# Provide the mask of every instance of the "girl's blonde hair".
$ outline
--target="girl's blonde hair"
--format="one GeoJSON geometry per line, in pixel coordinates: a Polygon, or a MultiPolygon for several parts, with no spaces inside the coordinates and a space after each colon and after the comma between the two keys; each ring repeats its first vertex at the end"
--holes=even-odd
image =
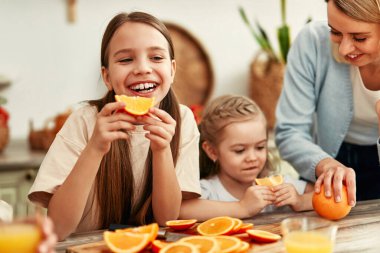
{"type": "MultiPolygon", "coordinates": [[[[370,23],[380,23],[380,0],[326,0],[326,2],[332,1],[336,8],[346,15],[355,20],[370,23]]],[[[331,47],[333,56],[336,61],[342,63],[349,63],[338,53],[339,45],[333,42],[331,47]]]]}
{"type": "MultiPolygon", "coordinates": [[[[262,111],[254,101],[244,96],[232,95],[225,95],[217,98],[208,104],[203,113],[202,120],[199,126],[200,134],[200,174],[201,178],[206,178],[218,174],[220,169],[218,162],[212,161],[205,152],[202,147],[203,142],[207,141],[210,145],[217,146],[220,141],[221,131],[228,125],[235,122],[245,121],[249,119],[258,119],[263,121],[266,126],[267,124],[266,119],[262,111]]],[[[273,167],[267,158],[267,160],[265,167],[263,171],[273,170],[273,167]]]]}
{"type": "MultiPolygon", "coordinates": [[[[130,153],[131,148],[129,141],[123,140],[118,140],[111,143],[110,151],[103,157],[95,181],[95,196],[99,205],[99,222],[102,228],[107,228],[111,223],[120,224],[134,224],[136,225],[149,223],[154,220],[151,201],[152,189],[152,153],[150,149],[145,165],[144,178],[144,188],[139,192],[143,193],[133,206],[134,193],[138,190],[134,188],[134,183],[130,153]]],[[[103,35],[101,50],[101,63],[102,67],[108,68],[109,44],[115,32],[124,24],[128,22],[143,23],[151,26],[160,32],[167,40],[171,60],[174,60],[174,49],[172,41],[168,31],[164,24],[156,18],[144,12],[133,12],[129,14],[125,13],[121,13],[115,16],[109,23],[103,35]]],[[[177,123],[174,136],[170,144],[171,148],[174,165],[176,164],[179,152],[179,147],[181,132],[181,121],[179,103],[171,87],[168,93],[160,103],[159,108],[170,114],[177,123]]],[[[95,106],[99,112],[107,103],[115,102],[115,92],[111,89],[102,99],[89,101],[90,104],[95,106]]]]}

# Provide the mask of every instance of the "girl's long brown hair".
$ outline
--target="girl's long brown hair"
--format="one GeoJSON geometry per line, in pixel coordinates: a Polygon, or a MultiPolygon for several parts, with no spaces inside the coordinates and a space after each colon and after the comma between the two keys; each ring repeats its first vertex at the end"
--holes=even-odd
{"type": "MultiPolygon", "coordinates": [[[[138,225],[152,222],[154,218],[151,201],[152,191],[152,152],[149,150],[145,166],[144,176],[144,180],[141,198],[137,199],[135,204],[133,204],[134,195],[135,193],[130,150],[134,147],[131,147],[129,141],[123,140],[112,141],[110,150],[102,159],[95,181],[95,193],[99,207],[99,223],[103,229],[113,223],[120,224],[131,224],[138,225]]],[[[146,13],[140,12],[134,12],[129,14],[125,13],[120,13],[113,18],[108,25],[104,33],[101,48],[101,63],[102,67],[108,68],[108,53],[109,44],[116,30],[121,26],[127,22],[134,22],[143,23],[151,26],[161,32],[168,42],[169,53],[172,61],[174,58],[174,51],[173,44],[168,31],[164,24],[154,17],[146,13]]],[[[181,131],[181,121],[179,103],[172,89],[170,89],[168,93],[160,103],[159,108],[164,110],[172,116],[176,121],[176,130],[170,145],[171,147],[174,164],[176,164],[178,157],[181,131]]],[[[90,105],[94,105],[99,112],[107,103],[115,101],[114,97],[115,93],[112,89],[102,99],[89,101],[90,105]]]]}

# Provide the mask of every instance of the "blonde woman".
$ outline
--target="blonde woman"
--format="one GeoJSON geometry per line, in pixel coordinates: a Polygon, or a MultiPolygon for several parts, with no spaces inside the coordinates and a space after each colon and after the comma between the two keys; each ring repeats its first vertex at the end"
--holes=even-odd
{"type": "Polygon", "coordinates": [[[341,201],[340,191],[344,183],[348,189],[349,205],[354,206],[357,200],[375,199],[380,197],[380,185],[378,181],[380,174],[378,151],[378,120],[375,108],[376,101],[380,99],[380,8],[379,0],[327,0],[328,22],[315,22],[308,25],[301,31],[290,50],[283,89],[277,108],[276,142],[282,157],[293,165],[303,178],[315,181],[315,191],[319,192],[322,184],[324,184],[326,197],[334,194],[336,203],[341,201]]]}

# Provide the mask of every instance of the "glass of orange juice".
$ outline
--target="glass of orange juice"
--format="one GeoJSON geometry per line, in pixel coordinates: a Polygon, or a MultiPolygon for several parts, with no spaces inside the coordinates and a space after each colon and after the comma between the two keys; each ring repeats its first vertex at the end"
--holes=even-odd
{"type": "Polygon", "coordinates": [[[284,243],[287,253],[332,253],[338,228],[333,222],[322,218],[316,217],[295,217],[293,218],[287,218],[281,222],[281,227],[282,233],[284,237],[284,243]]]}
{"type": "Polygon", "coordinates": [[[20,222],[0,222],[0,252],[15,253],[33,253],[37,252],[37,248],[41,240],[41,232],[39,228],[36,224],[32,223],[20,222]]]}

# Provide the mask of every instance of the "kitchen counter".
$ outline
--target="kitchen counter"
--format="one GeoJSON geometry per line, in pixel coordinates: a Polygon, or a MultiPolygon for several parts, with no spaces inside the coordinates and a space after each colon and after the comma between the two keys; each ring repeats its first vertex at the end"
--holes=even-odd
{"type": "MultiPolygon", "coordinates": [[[[335,222],[339,227],[334,250],[335,253],[380,252],[380,241],[377,236],[380,230],[380,200],[359,201],[356,207],[353,208],[348,216],[340,220],[335,222]]],[[[283,219],[290,217],[298,217],[302,216],[309,217],[315,217],[318,215],[313,211],[299,212],[285,211],[274,213],[262,213],[250,219],[243,220],[254,224],[256,229],[260,229],[272,232],[277,234],[281,234],[280,228],[280,224],[283,219]]],[[[69,250],[75,245],[79,245],[101,241],[103,231],[94,231],[86,233],[72,235],[64,241],[58,243],[56,248],[57,253],[72,252],[80,252],[69,250]]],[[[248,251],[253,253],[258,252],[285,253],[284,245],[282,240],[274,243],[262,244],[255,243],[251,241],[251,247],[248,251]]],[[[166,237],[167,241],[175,241],[183,237],[189,235],[184,233],[175,233],[167,230],[166,237]]],[[[84,248],[82,252],[101,253],[112,252],[105,249],[104,242],[103,246],[91,248],[84,248]]]]}
{"type": "Polygon", "coordinates": [[[34,151],[30,150],[28,142],[26,139],[17,139],[15,140],[11,140],[7,147],[3,151],[0,155],[0,172],[9,170],[13,171],[34,168],[38,168],[42,162],[45,156],[46,152],[44,151],[34,151]]]}

